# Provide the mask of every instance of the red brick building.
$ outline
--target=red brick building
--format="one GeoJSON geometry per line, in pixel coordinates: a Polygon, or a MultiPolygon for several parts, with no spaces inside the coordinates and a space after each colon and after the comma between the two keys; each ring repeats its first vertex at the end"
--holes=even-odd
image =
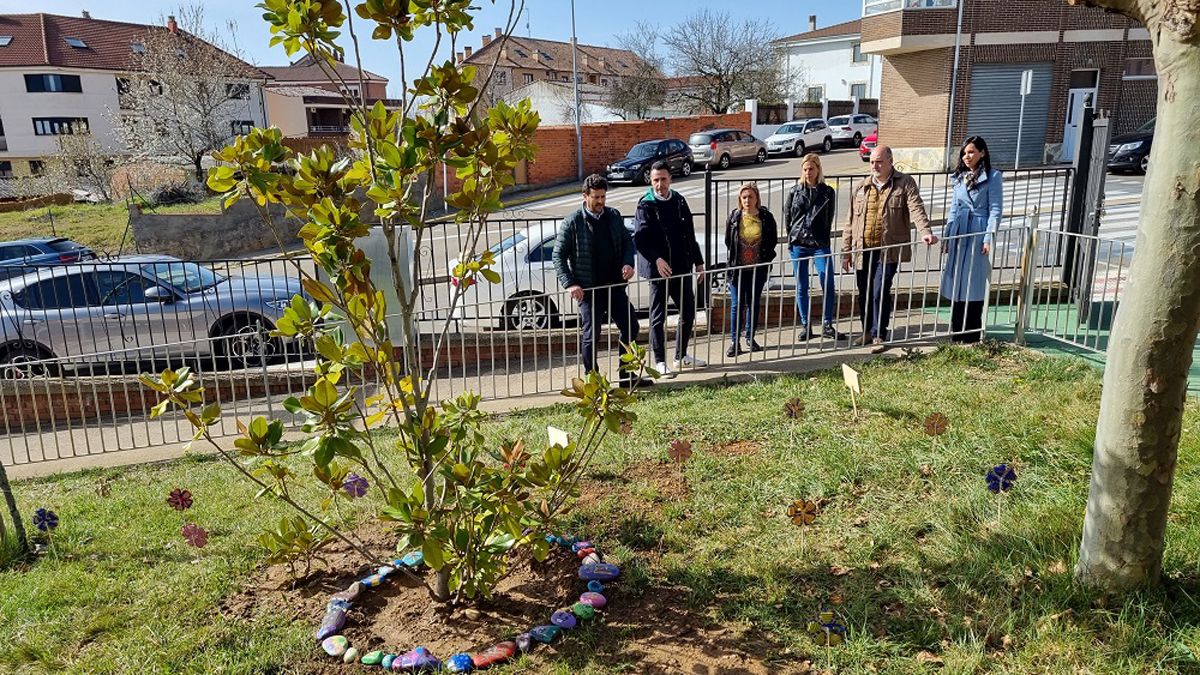
{"type": "Polygon", "coordinates": [[[1093,8],[1069,6],[1065,0],[960,0],[916,0],[864,0],[862,51],[884,56],[880,120],[880,141],[893,147],[898,161],[909,169],[940,170],[967,135],[979,134],[988,141],[995,162],[1011,168],[1016,158],[1022,72],[1033,70],[1032,88],[1026,99],[1020,151],[1021,166],[1055,163],[1072,159],[1085,100],[1112,116],[1114,135],[1135,129],[1155,115],[1157,84],[1148,31],[1126,17],[1093,8]],[[957,35],[958,57],[957,78],[954,69],[957,35]]]}

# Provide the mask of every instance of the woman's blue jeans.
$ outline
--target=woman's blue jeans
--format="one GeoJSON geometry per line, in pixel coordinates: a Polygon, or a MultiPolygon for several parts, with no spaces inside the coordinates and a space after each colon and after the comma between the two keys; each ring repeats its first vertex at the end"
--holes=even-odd
{"type": "Polygon", "coordinates": [[[820,282],[823,296],[822,313],[822,322],[826,325],[832,325],[836,318],[836,296],[834,288],[834,278],[835,272],[830,247],[815,248],[796,246],[790,246],[790,252],[793,263],[796,285],[796,304],[800,325],[809,326],[809,310],[810,306],[808,262],[811,258],[820,282]]]}

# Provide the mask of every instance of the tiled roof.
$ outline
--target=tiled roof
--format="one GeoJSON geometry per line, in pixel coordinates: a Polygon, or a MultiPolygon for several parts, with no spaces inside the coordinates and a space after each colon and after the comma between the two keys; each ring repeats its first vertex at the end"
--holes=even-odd
{"type": "MultiPolygon", "coordinates": [[[[330,79],[326,73],[309,55],[287,66],[269,66],[260,68],[273,77],[276,83],[283,84],[290,82],[326,82],[330,79]]],[[[359,69],[353,66],[343,63],[337,63],[335,67],[341,78],[352,84],[359,82],[359,69]]],[[[386,84],[389,79],[364,69],[362,73],[363,78],[369,82],[373,82],[386,84]]]]}
{"type": "MultiPolygon", "coordinates": [[[[493,40],[473,53],[465,62],[472,65],[490,65],[496,57],[495,52],[503,44],[506,49],[506,58],[501,58],[498,65],[502,66],[535,70],[572,71],[572,54],[571,43],[511,36],[506,41],[499,39],[493,40]]],[[[634,74],[640,61],[639,57],[629,50],[618,49],[580,44],[578,48],[579,54],[578,71],[583,74],[626,76],[634,74]]]]}
{"type": "Polygon", "coordinates": [[[775,40],[776,43],[785,43],[815,39],[843,36],[861,35],[861,20],[857,19],[850,21],[841,23],[775,40]]]}
{"type": "MultiPolygon", "coordinates": [[[[143,42],[147,34],[154,31],[166,31],[166,27],[40,13],[36,14],[0,14],[0,36],[12,36],[7,46],[0,47],[0,67],[16,67],[40,65],[73,68],[124,71],[130,70],[132,53],[131,44],[143,42]],[[85,47],[74,47],[67,43],[67,38],[77,38],[85,47]]],[[[227,55],[234,67],[244,70],[247,77],[266,77],[261,71],[231,55],[227,55]]],[[[213,49],[217,48],[181,31],[186,37],[213,49]]]]}

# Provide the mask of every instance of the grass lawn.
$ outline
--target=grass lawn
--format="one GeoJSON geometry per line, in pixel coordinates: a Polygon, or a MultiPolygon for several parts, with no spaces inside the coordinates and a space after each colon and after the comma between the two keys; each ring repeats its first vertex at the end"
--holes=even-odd
{"type": "MultiPolygon", "coordinates": [[[[133,251],[131,235],[127,234],[128,212],[124,201],[110,204],[75,204],[67,206],[51,206],[19,212],[0,213],[0,242],[23,238],[59,236],[68,238],[100,251],[114,253],[119,250],[124,238],[124,253],[133,251]]],[[[220,213],[220,198],[214,197],[195,204],[185,204],[155,208],[154,213],[215,214],[220,213]]]]}
{"type": "MultiPolygon", "coordinates": [[[[1197,456],[1200,407],[1188,403],[1167,543],[1163,589],[1124,599],[1097,598],[1071,584],[1090,472],[1090,449],[1100,391],[1098,371],[1078,359],[1044,357],[1032,352],[947,348],[913,361],[876,361],[864,367],[860,417],[854,420],[839,371],[725,387],[697,387],[646,394],[633,435],[608,438],[585,485],[570,527],[598,541],[625,568],[620,588],[628,607],[640,598],[672,596],[708,623],[701,636],[726,628],[772,672],[792,672],[795,662],[840,672],[1195,673],[1200,671],[1200,476],[1197,456]],[[849,628],[848,643],[827,651],[806,635],[806,624],[827,607],[849,628]],[[1003,460],[1015,464],[1020,478],[1001,506],[985,488],[984,471],[1003,460]],[[785,517],[788,503],[803,497],[822,505],[813,526],[797,527],[785,517]],[[936,410],[950,418],[950,430],[936,441],[923,433],[923,420],[936,410]],[[667,459],[669,441],[690,439],[696,453],[682,466],[667,459]],[[782,404],[797,396],[807,405],[799,420],[783,416],[782,404]]],[[[261,574],[255,537],[260,525],[284,512],[232,477],[232,470],[215,460],[192,458],[169,464],[24,482],[15,487],[26,512],[50,505],[62,519],[50,552],[29,570],[0,570],[0,672],[303,672],[321,661],[310,636],[319,617],[286,615],[233,619],[220,612],[222,601],[261,574]],[[210,529],[209,546],[196,554],[178,535],[183,519],[163,502],[175,485],[191,489],[197,505],[185,515],[210,529]]],[[[636,615],[614,601],[609,620],[500,672],[573,673],[646,673],[638,627],[671,622],[670,616],[636,615]]],[[[491,437],[543,440],[547,424],[573,429],[575,415],[564,405],[506,415],[488,425],[491,437]]],[[[696,634],[663,624],[655,639],[660,650],[696,651],[696,634]]],[[[678,672],[742,672],[695,665],[682,656],[678,672]]]]}

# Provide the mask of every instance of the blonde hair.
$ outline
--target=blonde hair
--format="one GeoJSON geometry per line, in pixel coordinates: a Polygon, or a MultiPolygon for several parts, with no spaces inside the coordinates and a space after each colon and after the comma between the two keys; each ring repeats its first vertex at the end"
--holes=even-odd
{"type": "Polygon", "coordinates": [[[812,164],[816,167],[817,175],[816,184],[824,183],[824,175],[820,157],[814,153],[808,153],[803,156],[801,163],[801,170],[807,164],[812,164]]]}
{"type": "Polygon", "coordinates": [[[739,189],[738,196],[738,204],[740,208],[742,193],[750,191],[754,193],[757,208],[761,209],[762,205],[761,196],[759,189],[756,182],[744,182],[739,189]]]}

